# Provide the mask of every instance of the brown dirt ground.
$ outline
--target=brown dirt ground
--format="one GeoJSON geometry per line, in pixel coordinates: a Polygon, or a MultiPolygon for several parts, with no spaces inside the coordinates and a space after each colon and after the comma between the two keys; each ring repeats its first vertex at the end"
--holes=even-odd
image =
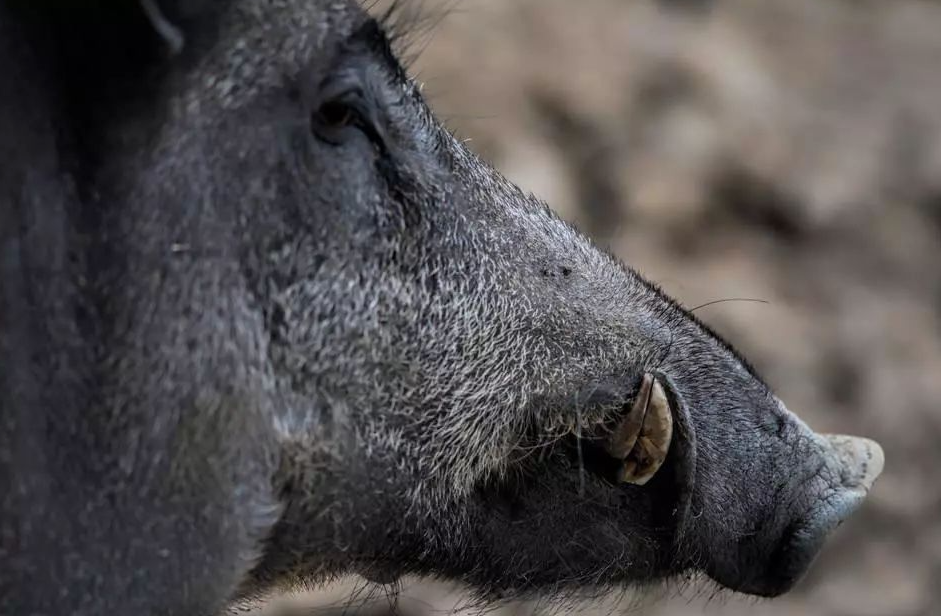
{"type": "MultiPolygon", "coordinates": [[[[920,0],[719,0],[706,10],[664,10],[642,0],[479,0],[462,2],[429,34],[418,34],[416,45],[425,49],[413,67],[439,114],[510,178],[539,196],[688,306],[729,298],[758,298],[768,303],[726,302],[697,311],[751,358],[789,406],[818,430],[865,434],[882,442],[888,466],[864,510],[837,532],[807,579],[788,596],[768,602],[696,590],[668,591],[612,609],[656,616],[698,614],[917,616],[941,613],[941,375],[941,4],[920,0]]],[[[411,614],[445,613],[461,602],[458,595],[436,586],[409,583],[401,612],[411,614]]],[[[306,605],[343,604],[349,587],[303,596],[306,605]]],[[[545,607],[526,604],[506,607],[501,614],[528,614],[545,607]]],[[[430,14],[454,1],[425,0],[430,14]]],[[[583,613],[611,613],[609,606],[577,608],[583,613]]]]}

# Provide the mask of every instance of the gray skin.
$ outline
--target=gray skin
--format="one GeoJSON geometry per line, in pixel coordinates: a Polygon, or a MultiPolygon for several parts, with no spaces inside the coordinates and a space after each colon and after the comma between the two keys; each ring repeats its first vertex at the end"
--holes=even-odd
{"type": "Polygon", "coordinates": [[[670,298],[601,250],[474,155],[437,122],[398,63],[379,24],[346,0],[162,1],[163,16],[185,37],[183,51],[173,56],[137,3],[0,3],[0,472],[0,614],[211,615],[238,599],[276,587],[353,572],[386,583],[404,574],[429,574],[466,582],[487,598],[639,585],[702,571],[725,588],[771,597],[785,591],[802,575],[827,533],[861,500],[881,466],[881,451],[871,441],[837,441],[816,435],[785,408],[734,350],[670,298]],[[667,392],[675,428],[667,462],[645,486],[612,482],[612,461],[600,444],[630,406],[645,373],[654,375],[667,392]]]}

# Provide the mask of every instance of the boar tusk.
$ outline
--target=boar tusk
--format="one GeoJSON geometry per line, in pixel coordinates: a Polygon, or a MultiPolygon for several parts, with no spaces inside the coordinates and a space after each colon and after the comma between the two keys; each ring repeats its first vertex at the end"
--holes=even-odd
{"type": "Polygon", "coordinates": [[[651,374],[646,374],[643,378],[640,388],[630,410],[627,415],[616,427],[606,443],[606,450],[609,455],[618,459],[624,460],[634,448],[638,437],[641,433],[650,402],[651,388],[654,380],[651,374]]]}
{"type": "Polygon", "coordinates": [[[619,473],[618,480],[625,483],[644,485],[655,475],[666,459],[672,439],[673,431],[673,423],[672,414],[666,394],[661,384],[650,375],[645,375],[640,394],[647,394],[638,396],[638,400],[645,399],[645,410],[641,415],[642,421],[639,433],[634,436],[634,442],[619,473]]]}

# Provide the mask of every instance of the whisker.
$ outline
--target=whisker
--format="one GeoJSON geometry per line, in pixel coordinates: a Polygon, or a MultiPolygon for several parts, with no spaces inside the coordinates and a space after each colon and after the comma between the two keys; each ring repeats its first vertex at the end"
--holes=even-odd
{"type": "Polygon", "coordinates": [[[689,312],[692,313],[700,309],[714,305],[729,302],[745,302],[766,304],[770,304],[771,302],[767,300],[756,298],[724,298],[704,303],[689,309],[689,312]]]}

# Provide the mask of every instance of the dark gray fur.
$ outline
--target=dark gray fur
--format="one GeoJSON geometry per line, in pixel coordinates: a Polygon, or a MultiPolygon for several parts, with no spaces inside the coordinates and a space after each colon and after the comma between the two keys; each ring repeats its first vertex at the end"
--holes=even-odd
{"type": "Polygon", "coordinates": [[[419,572],[465,581],[488,597],[651,582],[699,570],[730,588],[773,595],[790,587],[811,555],[792,555],[792,523],[839,484],[818,440],[776,398],[734,351],[678,305],[590,242],[467,150],[438,123],[359,6],[346,0],[161,1],[162,14],[185,37],[182,52],[172,56],[137,3],[0,3],[0,585],[0,614],[211,615],[241,596],[354,571],[380,581],[419,572]],[[667,383],[679,424],[670,460],[648,486],[611,485],[596,442],[628,405],[645,371],[667,383]],[[360,89],[364,126],[310,128],[312,113],[350,84],[360,89]]]}

